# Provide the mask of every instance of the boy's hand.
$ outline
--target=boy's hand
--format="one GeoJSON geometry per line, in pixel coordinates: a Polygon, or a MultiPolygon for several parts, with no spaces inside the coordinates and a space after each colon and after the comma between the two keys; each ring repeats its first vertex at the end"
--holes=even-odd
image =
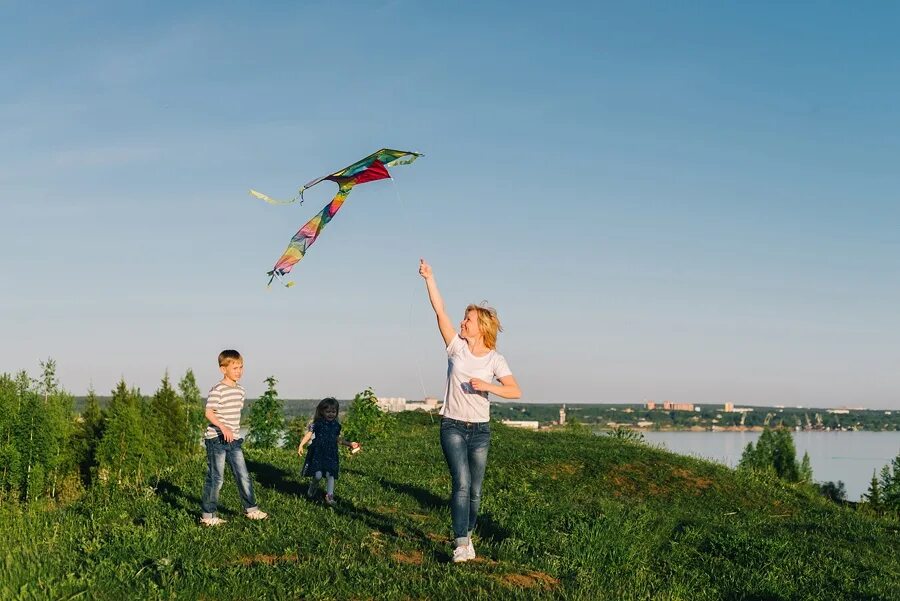
{"type": "Polygon", "coordinates": [[[235,441],[235,434],[230,428],[226,427],[221,428],[223,438],[226,443],[229,443],[235,441]]]}
{"type": "Polygon", "coordinates": [[[304,449],[302,445],[300,445],[297,450],[297,452],[298,456],[302,456],[303,454],[304,449]]]}

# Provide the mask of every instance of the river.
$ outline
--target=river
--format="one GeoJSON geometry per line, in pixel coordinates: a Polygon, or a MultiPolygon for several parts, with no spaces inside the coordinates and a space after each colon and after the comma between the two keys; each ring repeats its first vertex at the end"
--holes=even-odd
{"type": "MultiPolygon", "coordinates": [[[[873,471],[880,475],[881,469],[900,453],[900,432],[842,431],[801,431],[792,433],[799,463],[805,451],[809,454],[814,480],[820,482],[840,480],[844,482],[848,500],[857,501],[868,490],[873,471]]],[[[644,431],[643,436],[648,443],[665,448],[675,453],[691,455],[715,461],[732,467],[736,466],[746,445],[759,439],[761,432],[696,432],[674,431],[670,432],[644,431]]]]}

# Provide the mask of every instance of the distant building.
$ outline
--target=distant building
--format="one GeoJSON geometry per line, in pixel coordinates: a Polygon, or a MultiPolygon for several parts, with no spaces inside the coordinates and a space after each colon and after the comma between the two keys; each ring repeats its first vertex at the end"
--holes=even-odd
{"type": "Polygon", "coordinates": [[[665,401],[663,404],[663,409],[667,411],[695,411],[694,403],[674,403],[670,401],[665,401]]]}
{"type": "Polygon", "coordinates": [[[561,425],[565,425],[566,421],[566,413],[565,404],[563,404],[560,409],[559,412],[559,424],[561,425]]]}
{"type": "Polygon", "coordinates": [[[724,412],[733,412],[734,410],[734,404],[729,402],[725,402],[727,403],[724,403],[724,412]]]}
{"type": "Polygon", "coordinates": [[[827,413],[834,414],[849,414],[850,410],[848,409],[829,409],[828,408],[827,413]]]}
{"type": "Polygon", "coordinates": [[[422,400],[408,400],[403,397],[377,397],[377,404],[382,411],[391,413],[414,410],[431,411],[438,409],[441,403],[438,399],[431,397],[427,397],[422,400]]]}
{"type": "Polygon", "coordinates": [[[655,409],[657,405],[656,403],[652,401],[648,401],[645,405],[646,409],[649,410],[653,410],[655,409]]]}
{"type": "Polygon", "coordinates": [[[514,420],[501,420],[501,423],[511,427],[536,430],[539,429],[540,425],[538,421],[514,420]]]}
{"type": "Polygon", "coordinates": [[[405,410],[407,400],[403,397],[377,397],[377,404],[382,411],[389,412],[400,412],[405,410]]]}

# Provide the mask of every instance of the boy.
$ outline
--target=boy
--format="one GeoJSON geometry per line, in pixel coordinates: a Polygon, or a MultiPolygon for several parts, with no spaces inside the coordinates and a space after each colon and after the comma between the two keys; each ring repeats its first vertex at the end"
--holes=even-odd
{"type": "Polygon", "coordinates": [[[202,493],[202,516],[199,522],[205,526],[219,526],[227,521],[216,516],[219,493],[223,483],[224,467],[226,459],[235,478],[246,518],[253,520],[264,520],[269,516],[257,507],[254,495],[253,484],[246,466],[241,446],[244,440],[239,437],[241,412],[245,398],[245,391],[238,383],[243,371],[243,359],[238,351],[229,349],[221,352],[217,359],[224,378],[210,390],[206,405],[206,417],[209,422],[204,441],[207,453],[208,469],[202,493]]]}

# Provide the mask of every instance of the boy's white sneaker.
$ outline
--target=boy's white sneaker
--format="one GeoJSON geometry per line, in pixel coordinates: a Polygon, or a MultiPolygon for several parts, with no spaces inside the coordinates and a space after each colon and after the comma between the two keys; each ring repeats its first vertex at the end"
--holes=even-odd
{"type": "Polygon", "coordinates": [[[268,514],[258,509],[254,509],[245,513],[246,517],[251,520],[264,520],[268,518],[268,514]]]}
{"type": "Polygon", "coordinates": [[[470,536],[469,541],[469,542],[466,548],[468,553],[469,559],[475,559],[476,555],[471,537],[470,536]]]}
{"type": "Polygon", "coordinates": [[[213,527],[225,524],[228,521],[223,519],[216,516],[210,517],[201,517],[200,524],[209,527],[213,527]]]}
{"type": "Polygon", "coordinates": [[[457,546],[454,550],[452,560],[455,563],[465,562],[475,557],[473,554],[470,558],[469,546],[457,546]]]}

